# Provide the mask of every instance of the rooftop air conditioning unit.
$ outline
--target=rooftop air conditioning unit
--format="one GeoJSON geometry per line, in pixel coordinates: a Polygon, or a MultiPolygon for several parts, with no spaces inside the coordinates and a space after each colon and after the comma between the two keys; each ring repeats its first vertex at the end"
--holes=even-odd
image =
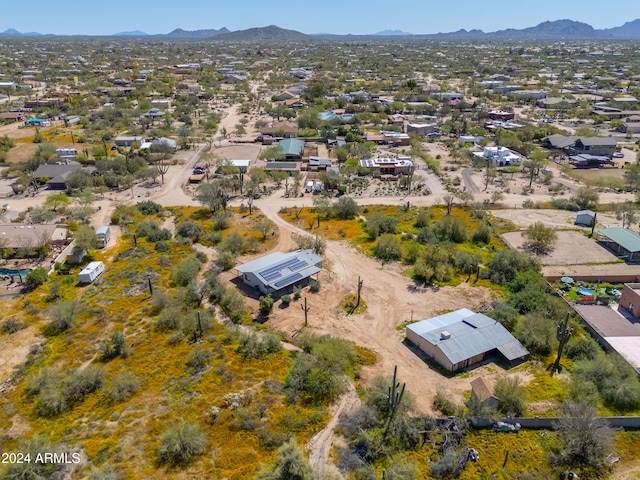
{"type": "Polygon", "coordinates": [[[451,333],[447,331],[443,331],[442,330],[440,339],[443,340],[449,339],[451,337],[451,333]]]}

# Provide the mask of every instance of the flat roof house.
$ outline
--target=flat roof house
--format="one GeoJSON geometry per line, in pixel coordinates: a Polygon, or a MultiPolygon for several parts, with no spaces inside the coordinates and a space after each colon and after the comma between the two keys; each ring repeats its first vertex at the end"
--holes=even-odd
{"type": "Polygon", "coordinates": [[[521,156],[505,147],[498,146],[496,147],[484,147],[483,152],[473,152],[476,157],[484,158],[491,161],[494,166],[519,166],[521,162],[521,156]]]}
{"type": "Polygon", "coordinates": [[[497,321],[486,316],[466,309],[461,309],[406,326],[406,337],[422,351],[441,365],[447,370],[453,372],[476,364],[495,354],[512,364],[525,360],[529,354],[528,350],[497,321]]]}
{"type": "Polygon", "coordinates": [[[242,275],[242,279],[245,284],[253,287],[265,294],[274,294],[274,296],[280,296],[292,290],[294,286],[305,284],[311,276],[321,271],[323,259],[312,250],[298,250],[290,253],[276,252],[253,261],[238,266],[234,269],[242,275]]]}
{"type": "Polygon", "coordinates": [[[598,231],[597,236],[597,240],[623,258],[630,262],[637,262],[640,258],[640,235],[628,229],[620,227],[610,227],[598,231]]]}

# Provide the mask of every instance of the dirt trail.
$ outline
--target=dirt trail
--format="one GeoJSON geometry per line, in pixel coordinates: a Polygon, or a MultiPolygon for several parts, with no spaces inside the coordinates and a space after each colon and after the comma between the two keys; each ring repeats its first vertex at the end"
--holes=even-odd
{"type": "Polygon", "coordinates": [[[336,404],[333,405],[331,411],[332,416],[326,427],[311,438],[305,447],[309,454],[309,461],[314,472],[330,472],[343,478],[336,466],[329,459],[330,452],[334,441],[334,431],[337,426],[341,414],[351,412],[361,404],[354,385],[349,380],[347,388],[341,396],[336,404]]]}

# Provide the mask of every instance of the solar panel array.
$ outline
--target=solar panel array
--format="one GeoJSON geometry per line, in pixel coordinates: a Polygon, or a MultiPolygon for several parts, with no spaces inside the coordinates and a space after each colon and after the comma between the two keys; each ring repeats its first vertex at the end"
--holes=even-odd
{"type": "MultiPolygon", "coordinates": [[[[292,258],[257,273],[264,279],[267,284],[277,279],[284,274],[283,270],[287,269],[292,272],[296,272],[306,267],[308,261],[297,258],[292,258]]],[[[278,286],[278,284],[284,282],[281,280],[274,285],[278,286]]]]}
{"type": "Polygon", "coordinates": [[[277,289],[281,288],[290,284],[302,278],[302,275],[299,273],[295,273],[279,281],[274,284],[277,289]]]}

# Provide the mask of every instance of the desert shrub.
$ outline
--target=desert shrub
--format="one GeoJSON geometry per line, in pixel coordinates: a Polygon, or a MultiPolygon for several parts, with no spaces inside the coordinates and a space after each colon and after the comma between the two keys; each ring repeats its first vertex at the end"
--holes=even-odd
{"type": "Polygon", "coordinates": [[[274,299],[270,294],[265,296],[260,296],[259,301],[259,312],[260,316],[266,318],[272,313],[274,305],[274,299]]]}
{"type": "Polygon", "coordinates": [[[512,333],[514,331],[518,321],[518,311],[508,303],[503,301],[497,300],[498,303],[494,305],[492,310],[487,313],[487,316],[496,320],[512,333]]]}
{"type": "Polygon", "coordinates": [[[187,286],[191,280],[195,279],[201,267],[201,263],[197,257],[193,255],[181,261],[175,268],[172,275],[172,279],[176,285],[183,286],[187,286]]]}
{"type": "Polygon", "coordinates": [[[159,204],[152,201],[141,201],[143,202],[138,202],[135,206],[141,213],[147,215],[160,214],[164,211],[163,207],[159,204]]]}
{"type": "Polygon", "coordinates": [[[151,305],[151,309],[150,311],[151,315],[155,315],[161,312],[163,309],[171,304],[171,296],[163,290],[159,289],[154,289],[154,291],[150,301],[151,305]]]}
{"type": "MultiPolygon", "coordinates": [[[[136,231],[136,236],[139,238],[153,236],[151,237],[158,236],[160,231],[161,231],[159,223],[154,220],[144,220],[138,224],[136,231]]],[[[156,239],[151,241],[157,241],[156,239]]]]}
{"type": "Polygon", "coordinates": [[[50,321],[45,328],[46,333],[50,335],[57,335],[67,330],[73,326],[78,316],[81,312],[83,307],[80,301],[76,299],[77,300],[65,301],[60,301],[50,307],[47,313],[47,315],[50,321]]]}
{"type": "Polygon", "coordinates": [[[601,354],[592,360],[580,360],[575,362],[571,377],[586,382],[592,382],[595,386],[607,405],[620,411],[632,411],[640,407],[640,381],[634,369],[623,358],[616,354],[601,354]]]}
{"type": "Polygon", "coordinates": [[[357,216],[360,212],[360,208],[353,198],[349,197],[343,196],[336,201],[332,206],[332,214],[341,219],[351,219],[357,216]]]}
{"type": "Polygon", "coordinates": [[[129,370],[114,375],[114,376],[108,389],[108,397],[114,402],[120,402],[129,398],[137,392],[141,383],[139,378],[129,370]]]}
{"type": "Polygon", "coordinates": [[[374,255],[385,262],[401,259],[403,253],[401,241],[397,236],[390,234],[383,234],[378,238],[373,250],[374,255]]]}
{"type": "Polygon", "coordinates": [[[387,215],[377,212],[375,212],[367,217],[366,222],[366,228],[370,238],[375,239],[384,234],[393,234],[397,233],[398,221],[395,216],[387,215]]]}
{"type": "Polygon", "coordinates": [[[62,384],[62,391],[63,395],[71,405],[79,402],[83,400],[85,396],[102,388],[106,375],[106,371],[100,366],[90,365],[83,369],[77,369],[72,371],[62,384]]]}
{"type": "Polygon", "coordinates": [[[556,198],[551,200],[551,205],[555,208],[571,211],[578,211],[582,208],[578,204],[571,200],[562,198],[556,198]]]}
{"type": "Polygon", "coordinates": [[[431,221],[431,216],[432,218],[431,212],[428,210],[421,210],[416,217],[414,224],[415,227],[421,229],[425,227],[428,227],[431,221]]]}
{"type": "Polygon", "coordinates": [[[246,250],[245,240],[242,237],[238,232],[232,232],[224,238],[219,244],[218,247],[219,252],[225,251],[229,251],[235,254],[240,254],[245,252],[246,250]]]}
{"type": "Polygon", "coordinates": [[[451,256],[450,250],[436,245],[425,245],[418,254],[413,267],[415,278],[429,284],[434,281],[445,281],[452,277],[452,270],[450,262],[451,256]]]}
{"type": "Polygon", "coordinates": [[[467,231],[466,226],[463,220],[457,217],[451,215],[447,215],[440,220],[437,225],[437,228],[441,238],[457,243],[462,243],[466,241],[467,237],[467,231]]]}
{"type": "Polygon", "coordinates": [[[188,465],[193,458],[200,455],[204,452],[207,443],[205,431],[197,424],[188,422],[183,420],[179,425],[171,425],[165,430],[160,439],[160,444],[158,448],[158,459],[160,464],[167,464],[179,466],[188,465]]]}
{"type": "Polygon", "coordinates": [[[250,407],[241,407],[243,406],[234,409],[230,424],[231,430],[239,430],[252,431],[257,429],[260,424],[260,414],[250,407]]]}
{"type": "Polygon", "coordinates": [[[185,334],[181,331],[178,331],[174,332],[168,337],[167,342],[168,345],[175,345],[181,342],[185,339],[185,334]]]}
{"type": "Polygon", "coordinates": [[[282,345],[279,337],[273,334],[264,333],[259,336],[255,333],[241,333],[237,352],[244,358],[262,358],[269,354],[278,352],[282,350],[282,345]]]}
{"type": "Polygon", "coordinates": [[[313,480],[315,477],[312,469],[302,450],[297,444],[294,437],[282,445],[278,450],[274,464],[263,468],[253,479],[257,480],[313,480]]]}
{"type": "Polygon", "coordinates": [[[548,355],[557,348],[558,343],[556,336],[557,325],[555,321],[539,312],[533,312],[525,315],[518,326],[516,334],[519,339],[531,353],[543,357],[548,355]]]}
{"type": "Polygon", "coordinates": [[[110,336],[108,341],[102,343],[101,348],[101,357],[104,362],[118,357],[127,358],[131,352],[129,347],[126,342],[126,337],[122,331],[115,331],[110,336]]]}
{"type": "Polygon", "coordinates": [[[218,245],[223,238],[223,235],[217,231],[213,231],[208,233],[204,236],[204,240],[214,245],[218,245]]]}
{"type": "Polygon", "coordinates": [[[491,241],[492,231],[490,226],[486,222],[482,222],[473,234],[472,238],[473,242],[478,243],[482,243],[487,244],[491,241]]]}
{"type": "Polygon", "coordinates": [[[435,230],[426,225],[425,227],[422,227],[416,236],[416,241],[422,245],[433,244],[438,243],[439,239],[435,230]]]}
{"type": "Polygon", "coordinates": [[[221,252],[218,256],[216,263],[220,268],[221,270],[225,271],[229,270],[235,266],[236,262],[236,257],[233,252],[226,250],[221,252]]]}
{"type": "Polygon", "coordinates": [[[160,313],[160,315],[156,322],[155,327],[157,330],[162,331],[174,330],[179,328],[181,324],[182,313],[179,307],[175,305],[163,309],[160,313]]]}
{"type": "Polygon", "coordinates": [[[18,321],[15,319],[11,318],[3,322],[0,330],[4,334],[12,334],[18,331],[27,327],[27,324],[18,321]]]}
{"type": "Polygon", "coordinates": [[[318,293],[320,290],[321,286],[320,281],[314,279],[310,279],[309,284],[309,288],[311,293],[318,293]]]}
{"type": "Polygon", "coordinates": [[[564,353],[569,359],[580,360],[584,359],[591,360],[595,359],[601,351],[599,346],[592,338],[584,337],[579,338],[573,338],[568,341],[564,349],[564,353]]]}
{"type": "Polygon", "coordinates": [[[324,254],[326,250],[326,240],[318,235],[314,236],[294,233],[292,233],[292,238],[296,243],[299,249],[310,250],[308,249],[314,250],[314,252],[320,255],[324,254]]]}
{"type": "Polygon", "coordinates": [[[192,239],[194,242],[198,240],[202,232],[202,228],[198,225],[190,221],[184,221],[178,225],[177,230],[177,234],[183,237],[192,239]]]}
{"type": "Polygon", "coordinates": [[[163,240],[156,242],[155,249],[156,251],[160,252],[164,252],[169,251],[171,247],[169,243],[163,240]]]}
{"type": "Polygon", "coordinates": [[[32,287],[36,287],[42,285],[47,281],[48,275],[46,270],[42,267],[38,267],[33,270],[26,275],[25,280],[26,285],[32,287]]]}
{"type": "Polygon", "coordinates": [[[195,372],[202,369],[207,366],[210,361],[212,357],[212,353],[210,349],[201,349],[199,348],[192,351],[187,360],[186,364],[192,372],[195,372]]]}
{"type": "Polygon", "coordinates": [[[447,448],[442,454],[442,455],[432,462],[430,466],[430,471],[433,476],[438,479],[455,478],[459,477],[464,470],[464,460],[463,455],[454,448],[447,448]]]}
{"type": "Polygon", "coordinates": [[[438,389],[435,396],[433,401],[434,407],[440,411],[443,415],[447,416],[451,416],[455,415],[459,407],[449,398],[448,394],[438,389]]]}
{"type": "Polygon", "coordinates": [[[287,307],[291,303],[292,299],[290,295],[286,294],[281,297],[281,302],[283,306],[287,307]]]}
{"type": "MultiPolygon", "coordinates": [[[[1,480],[11,480],[18,479],[31,480],[50,479],[54,480],[64,478],[63,470],[65,470],[65,466],[64,462],[36,462],[37,455],[46,452],[54,453],[60,455],[69,452],[68,448],[64,448],[60,445],[53,444],[48,437],[37,435],[27,440],[22,438],[14,450],[29,455],[31,461],[19,463],[17,462],[5,465],[0,475],[1,480]]],[[[68,458],[72,458],[70,452],[68,458]]]]}
{"type": "Polygon", "coordinates": [[[496,380],[494,388],[495,394],[498,398],[497,410],[505,415],[518,416],[523,416],[526,412],[526,403],[527,395],[526,388],[522,386],[518,377],[501,376],[496,380]]]}
{"type": "Polygon", "coordinates": [[[516,274],[523,271],[531,270],[539,272],[541,267],[539,261],[529,253],[508,249],[497,251],[488,264],[489,270],[489,277],[494,283],[501,284],[507,283],[515,278],[516,274]]]}
{"type": "Polygon", "coordinates": [[[294,287],[293,292],[293,300],[296,301],[300,299],[301,297],[301,289],[298,287],[294,287]]]}
{"type": "Polygon", "coordinates": [[[230,214],[227,212],[221,211],[223,212],[218,212],[213,216],[214,226],[214,231],[220,231],[229,228],[230,222],[229,218],[230,214]]]}

